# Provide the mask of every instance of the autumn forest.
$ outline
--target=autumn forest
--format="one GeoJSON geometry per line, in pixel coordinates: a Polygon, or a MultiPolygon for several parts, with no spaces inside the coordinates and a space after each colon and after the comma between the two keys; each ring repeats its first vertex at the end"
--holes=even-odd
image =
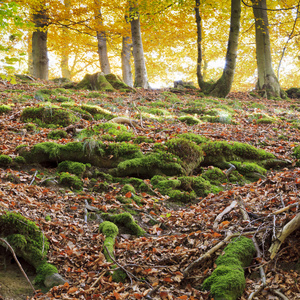
{"type": "Polygon", "coordinates": [[[300,299],[300,22],[299,14],[300,1],[294,0],[201,0],[86,0],[9,0],[0,2],[0,299],[83,299],[132,300],[137,299],[160,300],[293,300],[300,299]]]}

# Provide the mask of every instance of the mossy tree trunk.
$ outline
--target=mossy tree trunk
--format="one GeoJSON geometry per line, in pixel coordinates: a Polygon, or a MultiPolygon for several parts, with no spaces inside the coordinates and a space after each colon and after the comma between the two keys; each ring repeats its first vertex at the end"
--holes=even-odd
{"type": "Polygon", "coordinates": [[[271,49],[270,42],[268,17],[267,12],[267,7],[266,0],[252,0],[253,6],[253,12],[255,20],[255,26],[256,48],[256,55],[258,75],[258,80],[255,88],[265,96],[284,97],[279,82],[276,76],[272,66],[271,49]]]}
{"type": "Polygon", "coordinates": [[[218,97],[226,97],[230,91],[232,84],[235,70],[237,53],[239,32],[240,30],[241,0],[231,0],[231,12],[230,29],[227,50],[225,62],[225,66],[223,70],[223,73],[219,80],[215,83],[209,83],[204,81],[203,76],[201,71],[202,59],[202,51],[201,47],[202,37],[201,17],[199,12],[200,0],[196,0],[196,4],[195,11],[197,27],[197,44],[198,52],[197,69],[197,73],[198,83],[203,92],[210,95],[218,97]]]}
{"type": "Polygon", "coordinates": [[[32,51],[33,73],[34,76],[40,79],[48,80],[48,75],[49,63],[47,47],[47,34],[48,18],[47,13],[45,9],[41,9],[33,14],[33,21],[35,25],[35,29],[32,35],[32,51]]]}

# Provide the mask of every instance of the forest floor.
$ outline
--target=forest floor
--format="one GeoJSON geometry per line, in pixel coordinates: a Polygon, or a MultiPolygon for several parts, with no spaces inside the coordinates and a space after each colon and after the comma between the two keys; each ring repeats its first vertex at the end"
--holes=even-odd
{"type": "MultiPolygon", "coordinates": [[[[24,288],[19,290],[2,279],[5,270],[0,255],[0,299],[57,299],[209,299],[209,292],[200,290],[203,280],[211,274],[215,267],[214,261],[222,252],[223,247],[204,260],[184,277],[183,272],[192,263],[224,239],[229,231],[236,233],[254,230],[262,254],[261,258],[254,259],[251,265],[245,269],[246,287],[240,299],[246,300],[262,284],[258,267],[263,266],[266,276],[266,287],[252,299],[300,299],[300,231],[296,231],[285,240],[275,258],[271,260],[268,250],[275,230],[281,228],[299,212],[298,205],[277,215],[273,213],[291,204],[300,203],[300,170],[293,155],[293,149],[300,144],[300,99],[276,100],[258,99],[245,92],[230,93],[226,99],[203,98],[197,90],[169,90],[170,94],[165,91],[150,91],[142,90],[129,94],[117,92],[101,93],[100,97],[87,91],[67,92],[63,95],[78,103],[96,104],[114,112],[115,116],[124,116],[138,120],[133,128],[128,124],[127,129],[135,136],[145,136],[153,141],[140,143],[141,151],[148,152],[154,142],[163,144],[169,139],[179,134],[192,132],[215,141],[235,141],[250,144],[274,154],[278,158],[290,161],[287,167],[268,171],[267,175],[256,181],[241,185],[237,183],[223,183],[224,190],[216,194],[211,193],[190,203],[174,203],[156,189],[153,193],[135,192],[141,199],[139,205],[133,201],[131,207],[138,224],[147,232],[147,236],[139,237],[120,231],[115,244],[115,260],[134,275],[123,283],[113,282],[109,271],[111,264],[107,262],[103,254],[104,235],[100,233],[98,220],[86,220],[86,200],[97,209],[104,211],[122,208],[123,204],[117,198],[124,184],[116,182],[107,187],[105,191],[96,191],[89,188],[89,178],[82,178],[83,189],[79,192],[60,185],[57,180],[47,182],[46,178],[56,178],[56,166],[39,164],[0,167],[0,213],[7,211],[19,212],[25,217],[35,222],[49,240],[48,262],[56,266],[59,272],[69,283],[54,287],[46,293],[39,291],[33,296],[28,290],[24,295],[24,288]],[[230,122],[203,122],[191,125],[179,120],[179,116],[196,108],[195,103],[204,104],[206,110],[220,109],[224,111],[231,106],[230,122]],[[249,222],[244,220],[238,206],[231,210],[215,227],[216,217],[237,198],[242,199],[247,211],[259,217],[249,222]],[[266,123],[258,121],[263,117],[269,119],[266,123]],[[141,110],[150,114],[141,116],[141,110]],[[152,219],[156,220],[155,224],[150,223],[152,219]]],[[[33,85],[22,83],[14,85],[0,83],[0,105],[5,104],[12,108],[9,112],[0,114],[0,154],[16,158],[16,147],[24,143],[29,147],[41,142],[50,141],[63,144],[77,140],[70,130],[65,137],[55,141],[46,136],[54,129],[29,125],[19,119],[24,107],[39,105],[40,99],[34,96],[39,89],[55,89],[55,84],[37,82],[33,85]]],[[[81,120],[72,125],[77,128],[85,128],[108,120],[81,120]]],[[[151,187],[151,183],[147,178],[142,179],[151,187]]],[[[51,102],[55,102],[55,96],[50,95],[51,102]]],[[[133,195],[128,193],[124,196],[129,198],[133,195]]]]}

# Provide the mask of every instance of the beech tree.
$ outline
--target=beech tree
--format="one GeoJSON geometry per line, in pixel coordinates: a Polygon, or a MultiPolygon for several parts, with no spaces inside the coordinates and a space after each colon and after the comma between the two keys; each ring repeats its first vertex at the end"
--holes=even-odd
{"type": "Polygon", "coordinates": [[[140,18],[137,4],[135,0],[129,0],[129,10],[131,30],[132,44],[133,48],[133,52],[135,71],[135,76],[134,87],[141,87],[147,89],[149,88],[149,86],[145,61],[141,33],[140,22],[140,18]]]}
{"type": "Polygon", "coordinates": [[[241,0],[231,0],[231,11],[230,28],[225,64],[222,75],[217,82],[214,83],[204,82],[201,70],[202,60],[202,52],[201,48],[202,38],[201,17],[199,12],[200,0],[196,0],[196,4],[195,11],[196,15],[197,31],[197,46],[198,50],[197,71],[198,83],[204,93],[209,94],[213,96],[220,97],[226,97],[230,91],[234,77],[236,62],[238,43],[239,32],[240,28],[241,6],[241,0]]]}
{"type": "Polygon", "coordinates": [[[257,70],[258,74],[258,78],[256,86],[256,90],[266,96],[284,97],[284,93],[282,91],[278,80],[273,69],[272,64],[271,48],[270,41],[269,26],[267,8],[266,0],[252,0],[253,6],[253,12],[255,20],[255,29],[256,51],[257,70]]]}

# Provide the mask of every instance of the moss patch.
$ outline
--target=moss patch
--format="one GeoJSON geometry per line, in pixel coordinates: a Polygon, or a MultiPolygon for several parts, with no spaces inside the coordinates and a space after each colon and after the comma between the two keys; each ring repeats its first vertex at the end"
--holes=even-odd
{"type": "Polygon", "coordinates": [[[255,253],[255,248],[253,242],[249,239],[245,237],[241,237],[236,239],[229,244],[224,250],[224,254],[218,257],[216,261],[217,267],[213,272],[203,283],[202,288],[205,290],[210,290],[212,296],[216,299],[235,300],[242,295],[246,282],[243,268],[249,266],[255,253]]]}
{"type": "Polygon", "coordinates": [[[6,105],[0,105],[0,114],[5,114],[11,111],[12,109],[10,106],[6,105]]]}

